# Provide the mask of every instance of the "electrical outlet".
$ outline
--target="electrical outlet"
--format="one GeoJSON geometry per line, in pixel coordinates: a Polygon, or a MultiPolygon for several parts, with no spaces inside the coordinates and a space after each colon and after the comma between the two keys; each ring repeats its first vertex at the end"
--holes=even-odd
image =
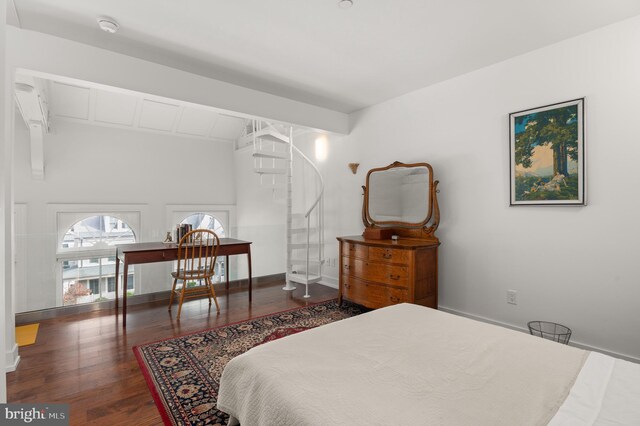
{"type": "Polygon", "coordinates": [[[507,303],[515,305],[517,305],[517,291],[515,290],[507,290],[507,303]]]}

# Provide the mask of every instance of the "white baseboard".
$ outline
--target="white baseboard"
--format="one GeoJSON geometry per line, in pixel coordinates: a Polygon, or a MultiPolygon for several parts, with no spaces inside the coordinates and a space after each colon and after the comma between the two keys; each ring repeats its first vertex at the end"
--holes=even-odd
{"type": "Polygon", "coordinates": [[[324,276],[323,275],[321,279],[322,280],[317,283],[331,288],[338,289],[339,287],[338,280],[335,278],[324,276]]]}
{"type": "MultiPolygon", "coordinates": [[[[499,326],[529,334],[529,330],[525,327],[521,327],[480,316],[460,311],[442,306],[438,306],[438,309],[452,314],[499,326]]],[[[602,353],[613,357],[622,359],[636,363],[640,363],[640,358],[635,357],[615,352],[585,344],[580,342],[570,341],[568,345],[586,350],[602,353]]]]}
{"type": "Polygon", "coordinates": [[[18,365],[20,361],[20,357],[18,353],[18,346],[16,342],[12,349],[6,351],[5,362],[5,372],[12,372],[16,370],[18,365]]]}

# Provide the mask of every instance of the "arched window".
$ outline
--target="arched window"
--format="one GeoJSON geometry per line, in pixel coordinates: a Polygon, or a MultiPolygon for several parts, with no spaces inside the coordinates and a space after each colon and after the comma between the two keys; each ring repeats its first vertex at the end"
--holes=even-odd
{"type": "MultiPolygon", "coordinates": [[[[137,239],[127,223],[115,217],[107,215],[94,215],[83,219],[75,223],[67,230],[62,239],[61,245],[58,249],[58,258],[62,263],[62,279],[63,305],[69,305],[113,299],[115,295],[115,245],[134,243],[137,239]]],[[[133,294],[134,286],[134,271],[130,266],[128,280],[128,294],[133,294]]]]}
{"type": "MultiPolygon", "coordinates": [[[[215,217],[206,213],[194,213],[182,220],[181,224],[190,224],[193,229],[206,229],[211,230],[217,234],[219,238],[225,238],[225,231],[222,223],[215,217]]],[[[218,282],[224,279],[227,267],[223,258],[219,257],[216,263],[214,281],[218,282]]]]}
{"type": "Polygon", "coordinates": [[[190,215],[182,220],[181,224],[191,224],[193,229],[206,229],[211,230],[217,234],[219,238],[225,238],[225,232],[224,228],[222,224],[218,219],[213,216],[209,214],[203,213],[196,213],[190,215]]]}

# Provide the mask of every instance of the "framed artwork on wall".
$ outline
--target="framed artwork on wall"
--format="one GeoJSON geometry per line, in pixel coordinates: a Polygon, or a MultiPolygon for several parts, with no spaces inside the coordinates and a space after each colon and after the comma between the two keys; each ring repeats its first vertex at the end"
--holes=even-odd
{"type": "Polygon", "coordinates": [[[584,98],[572,100],[517,112],[509,114],[510,133],[510,205],[586,205],[585,158],[585,131],[584,98]]]}

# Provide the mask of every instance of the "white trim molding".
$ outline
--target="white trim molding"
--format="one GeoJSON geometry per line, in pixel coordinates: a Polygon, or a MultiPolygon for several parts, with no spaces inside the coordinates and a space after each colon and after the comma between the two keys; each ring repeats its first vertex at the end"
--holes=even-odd
{"type": "Polygon", "coordinates": [[[12,372],[16,370],[18,365],[20,361],[20,356],[18,352],[18,346],[15,342],[12,349],[6,351],[5,356],[5,372],[12,372]]]}
{"type": "Polygon", "coordinates": [[[319,284],[332,288],[337,289],[339,288],[339,284],[337,279],[332,277],[325,276],[323,275],[318,283],[319,284]]]}

